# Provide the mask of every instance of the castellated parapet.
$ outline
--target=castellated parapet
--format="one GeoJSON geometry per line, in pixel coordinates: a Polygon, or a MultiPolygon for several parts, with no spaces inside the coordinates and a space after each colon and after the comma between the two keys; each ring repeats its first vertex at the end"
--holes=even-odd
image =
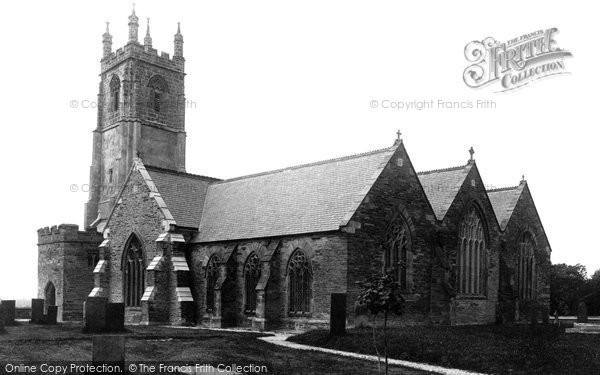
{"type": "Polygon", "coordinates": [[[93,269],[99,258],[98,247],[102,241],[102,235],[94,231],[79,231],[78,225],[70,224],[62,224],[57,226],[38,228],[38,297],[45,299],[46,305],[58,305],[58,321],[77,321],[82,320],[82,305],[84,300],[93,284],[93,269]]]}
{"type": "Polygon", "coordinates": [[[49,244],[59,242],[97,243],[98,240],[102,241],[102,236],[95,231],[79,231],[79,226],[75,224],[62,224],[38,229],[38,245],[49,244]]]}
{"type": "Polygon", "coordinates": [[[175,56],[171,58],[169,54],[163,51],[159,56],[157,49],[145,46],[135,42],[133,43],[129,43],[106,56],[101,61],[101,73],[104,73],[119,65],[128,59],[132,58],[142,60],[156,65],[162,68],[180,72],[184,72],[184,67],[185,59],[180,56],[175,56]]]}

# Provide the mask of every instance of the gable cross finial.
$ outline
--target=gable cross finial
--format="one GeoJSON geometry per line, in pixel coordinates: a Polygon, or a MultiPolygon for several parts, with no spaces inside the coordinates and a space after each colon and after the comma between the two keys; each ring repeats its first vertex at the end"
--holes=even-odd
{"type": "Polygon", "coordinates": [[[526,181],[525,176],[523,173],[521,183],[527,182],[526,181]]]}
{"type": "Polygon", "coordinates": [[[402,134],[400,130],[398,129],[396,133],[397,135],[397,137],[395,141],[394,140],[394,145],[396,145],[402,142],[401,136],[402,134]]]}
{"type": "Polygon", "coordinates": [[[470,157],[469,162],[473,162],[474,160],[473,156],[475,152],[473,147],[470,147],[469,151],[470,157]]]}

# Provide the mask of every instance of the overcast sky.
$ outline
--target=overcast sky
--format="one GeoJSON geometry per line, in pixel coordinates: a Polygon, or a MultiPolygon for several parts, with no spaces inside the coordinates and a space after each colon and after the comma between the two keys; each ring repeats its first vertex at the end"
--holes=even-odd
{"type": "MultiPolygon", "coordinates": [[[[553,250],[552,262],[585,263],[590,274],[600,267],[600,252],[597,244],[598,182],[598,61],[597,32],[589,32],[597,22],[597,11],[579,4],[568,9],[563,2],[539,1],[470,2],[328,1],[137,1],[136,12],[140,19],[140,42],[144,36],[147,16],[151,18],[151,33],[155,48],[172,54],[177,22],[181,21],[186,63],[186,96],[189,102],[186,114],[188,172],[226,178],[391,146],[399,128],[417,171],[461,165],[467,161],[470,146],[487,187],[514,186],[525,174],[553,250]],[[522,89],[499,94],[492,89],[472,89],[463,84],[463,71],[468,65],[463,53],[466,43],[491,36],[502,42],[537,30],[557,27],[556,44],[574,54],[564,62],[570,74],[539,80],[522,89]],[[494,100],[496,109],[437,109],[437,102],[494,100]],[[435,101],[434,109],[398,110],[382,107],[383,101],[435,101]],[[371,108],[374,99],[381,105],[371,108]]],[[[105,21],[109,21],[114,49],[125,45],[131,2],[115,1],[35,1],[2,3],[0,29],[3,50],[1,95],[3,132],[2,226],[3,234],[0,262],[0,298],[31,298],[37,293],[37,228],[63,223],[82,224],[84,205],[92,151],[91,142],[97,114],[92,103],[96,100],[105,21]]]]}

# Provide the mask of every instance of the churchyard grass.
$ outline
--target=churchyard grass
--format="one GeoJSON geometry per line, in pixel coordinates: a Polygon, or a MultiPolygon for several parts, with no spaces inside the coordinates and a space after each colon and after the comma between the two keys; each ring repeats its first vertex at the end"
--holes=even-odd
{"type": "MultiPolygon", "coordinates": [[[[449,327],[433,326],[400,327],[388,328],[389,354],[391,358],[488,373],[501,374],[600,374],[600,335],[565,334],[564,329],[550,325],[513,325],[491,326],[455,326],[449,327]]],[[[345,336],[331,337],[326,330],[314,330],[288,338],[293,342],[345,351],[375,355],[372,329],[368,328],[348,330],[345,336]]],[[[383,347],[383,334],[378,330],[378,342],[380,353],[383,347]]]]}
{"type": "MultiPolygon", "coordinates": [[[[377,374],[377,363],[361,360],[354,360],[339,356],[309,351],[303,351],[276,346],[257,339],[262,334],[225,331],[218,331],[150,326],[126,326],[126,363],[148,362],[157,363],[168,363],[211,364],[215,367],[218,363],[245,365],[251,364],[268,366],[270,374],[377,374]]],[[[0,335],[0,363],[20,363],[39,362],[90,361],[92,356],[92,335],[83,333],[81,324],[60,324],[53,326],[22,323],[17,326],[7,328],[7,333],[0,335]]],[[[390,374],[424,374],[423,372],[396,367],[392,367],[390,374]]]]}

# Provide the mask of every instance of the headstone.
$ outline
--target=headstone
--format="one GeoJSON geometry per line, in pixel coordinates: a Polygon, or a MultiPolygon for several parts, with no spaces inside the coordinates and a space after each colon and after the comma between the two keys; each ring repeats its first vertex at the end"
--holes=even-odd
{"type": "Polygon", "coordinates": [[[36,324],[40,324],[44,323],[44,299],[32,299],[31,302],[31,322],[36,324]]]}
{"type": "Polygon", "coordinates": [[[5,326],[4,322],[5,322],[4,310],[4,306],[1,300],[0,303],[0,333],[4,333],[5,331],[5,326]]]}
{"type": "Polygon", "coordinates": [[[346,315],[346,293],[332,293],[331,296],[330,321],[330,335],[345,335],[346,315]]]}
{"type": "Polygon", "coordinates": [[[5,326],[10,326],[15,324],[16,314],[16,309],[15,300],[2,300],[2,304],[4,309],[4,322],[5,326]]]}
{"type": "Polygon", "coordinates": [[[54,305],[51,305],[47,306],[47,313],[45,316],[45,324],[54,325],[58,324],[57,323],[57,318],[58,306],[54,305]]]}
{"type": "Polygon", "coordinates": [[[115,366],[121,366],[121,369],[125,369],[124,365],[125,361],[125,337],[116,335],[102,335],[100,336],[94,336],[92,340],[92,361],[94,365],[99,365],[103,364],[115,366]]]}
{"type": "Polygon", "coordinates": [[[588,321],[588,317],[587,306],[585,302],[581,301],[578,306],[577,313],[577,322],[580,323],[587,323],[588,321]]]}
{"type": "Polygon", "coordinates": [[[108,303],[106,307],[106,330],[110,332],[119,332],[124,330],[124,319],[125,315],[124,310],[124,303],[108,303]]]}
{"type": "Polygon", "coordinates": [[[354,322],[355,328],[369,327],[371,326],[369,320],[369,312],[366,306],[367,305],[361,304],[357,301],[356,300],[354,307],[354,314],[355,312],[354,322]]]}
{"type": "Polygon", "coordinates": [[[548,306],[544,306],[541,311],[542,315],[542,323],[545,324],[549,324],[550,320],[549,308],[548,306]]]}
{"type": "Polygon", "coordinates": [[[87,297],[86,299],[85,326],[84,330],[88,332],[100,332],[106,330],[106,311],[107,299],[104,297],[87,297]]]}

